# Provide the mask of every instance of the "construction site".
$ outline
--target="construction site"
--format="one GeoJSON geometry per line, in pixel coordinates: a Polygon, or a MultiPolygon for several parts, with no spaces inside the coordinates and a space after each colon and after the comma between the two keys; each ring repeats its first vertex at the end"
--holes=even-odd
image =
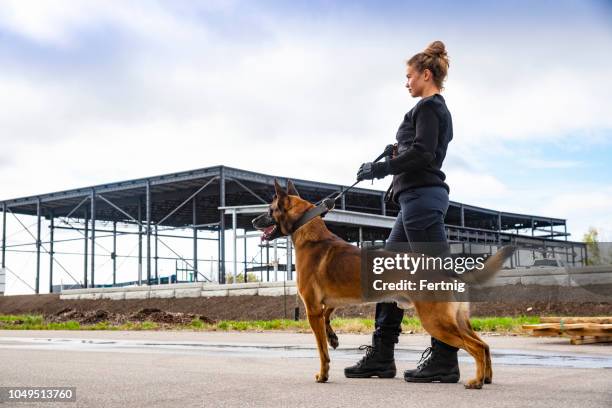
{"type": "MultiPolygon", "coordinates": [[[[56,293],[63,289],[106,287],[194,282],[237,283],[255,279],[260,282],[294,281],[294,264],[291,240],[283,238],[269,242],[260,242],[261,234],[253,229],[251,220],[266,209],[274,193],[273,183],[276,178],[284,185],[288,178],[281,175],[270,175],[222,166],[214,166],[200,169],[68,190],[0,201],[2,213],[1,261],[8,287],[13,281],[30,289],[24,293],[56,293]]],[[[585,266],[588,256],[585,244],[571,240],[567,230],[566,220],[543,215],[509,213],[451,201],[445,220],[447,237],[455,252],[491,254],[501,245],[513,244],[521,248],[510,261],[509,268],[536,266],[585,266]]],[[[399,211],[396,204],[384,202],[384,191],[354,188],[342,196],[335,209],[324,218],[328,228],[342,239],[360,246],[366,243],[384,243],[399,211]]],[[[303,198],[314,203],[349,187],[307,180],[292,179],[303,198]]]]}

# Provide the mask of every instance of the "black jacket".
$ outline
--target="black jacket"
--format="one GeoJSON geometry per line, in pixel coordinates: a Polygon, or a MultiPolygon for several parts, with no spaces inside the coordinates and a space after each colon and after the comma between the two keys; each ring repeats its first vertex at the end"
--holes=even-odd
{"type": "Polygon", "coordinates": [[[402,191],[427,186],[442,186],[449,192],[449,188],[445,181],[446,175],[440,170],[446,154],[448,144],[453,138],[452,122],[451,115],[446,106],[444,98],[438,93],[422,99],[405,115],[396,136],[398,146],[397,156],[385,162],[386,173],[394,175],[392,184],[393,194],[393,201],[397,203],[397,197],[402,191]]]}

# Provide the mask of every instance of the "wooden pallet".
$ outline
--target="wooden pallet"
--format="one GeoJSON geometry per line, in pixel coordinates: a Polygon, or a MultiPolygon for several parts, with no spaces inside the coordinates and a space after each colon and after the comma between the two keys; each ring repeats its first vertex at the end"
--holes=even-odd
{"type": "Polygon", "coordinates": [[[542,324],[521,325],[523,329],[532,331],[532,336],[570,336],[570,344],[586,344],[612,342],[612,317],[541,317],[542,324]]]}
{"type": "Polygon", "coordinates": [[[589,323],[612,324],[612,317],[540,317],[541,323],[558,323],[562,322],[567,323],[589,323]]]}

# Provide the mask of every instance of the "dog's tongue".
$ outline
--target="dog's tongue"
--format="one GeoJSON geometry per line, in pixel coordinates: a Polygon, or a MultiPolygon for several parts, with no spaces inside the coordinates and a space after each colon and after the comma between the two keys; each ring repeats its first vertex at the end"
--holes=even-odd
{"type": "Polygon", "coordinates": [[[261,239],[262,241],[267,240],[268,236],[269,237],[273,230],[275,226],[273,225],[264,229],[262,234],[261,239]]]}

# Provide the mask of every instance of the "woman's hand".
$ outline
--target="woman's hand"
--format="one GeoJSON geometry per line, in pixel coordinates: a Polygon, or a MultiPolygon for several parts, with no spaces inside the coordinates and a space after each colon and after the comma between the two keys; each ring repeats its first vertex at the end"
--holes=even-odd
{"type": "Polygon", "coordinates": [[[384,177],[389,174],[387,166],[387,162],[366,162],[361,165],[357,173],[357,180],[359,181],[366,180],[379,179],[384,177]]]}

